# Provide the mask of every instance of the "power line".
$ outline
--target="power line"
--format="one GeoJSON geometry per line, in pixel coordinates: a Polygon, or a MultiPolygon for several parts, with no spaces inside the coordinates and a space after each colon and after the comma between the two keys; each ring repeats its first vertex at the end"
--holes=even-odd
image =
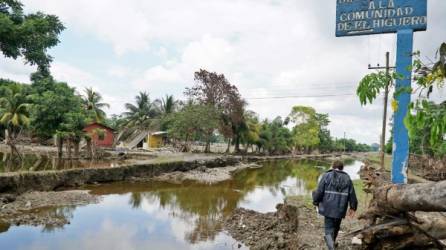
{"type": "Polygon", "coordinates": [[[244,99],[254,100],[273,99],[279,99],[298,98],[315,98],[332,97],[351,96],[355,95],[353,94],[337,94],[339,95],[332,94],[329,94],[325,95],[313,95],[303,96],[305,95],[300,96],[294,95],[296,96],[280,96],[262,97],[250,97],[244,99]]]}
{"type": "Polygon", "coordinates": [[[271,86],[267,86],[267,88],[256,88],[246,89],[249,91],[263,91],[268,89],[268,91],[274,91],[278,92],[283,91],[288,91],[295,90],[293,91],[300,90],[308,91],[317,90],[326,90],[328,91],[342,89],[351,89],[357,87],[357,85],[347,85],[345,86],[336,86],[316,87],[311,87],[313,86],[307,87],[296,86],[294,87],[273,87],[273,89],[271,89],[271,86]]]}
{"type": "Polygon", "coordinates": [[[293,88],[297,87],[314,88],[322,88],[335,87],[333,88],[340,87],[353,87],[357,86],[357,83],[330,83],[326,84],[320,83],[307,83],[305,84],[293,83],[292,87],[290,84],[269,84],[265,86],[267,87],[271,87],[280,89],[281,88],[293,88]]]}

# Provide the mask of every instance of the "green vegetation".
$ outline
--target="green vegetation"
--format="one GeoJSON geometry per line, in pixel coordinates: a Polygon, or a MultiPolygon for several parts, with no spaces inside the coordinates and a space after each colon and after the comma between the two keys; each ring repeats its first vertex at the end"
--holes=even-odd
{"type": "Polygon", "coordinates": [[[52,60],[51,56],[47,54],[47,49],[53,47],[59,43],[58,35],[65,29],[57,16],[44,14],[40,12],[28,14],[24,14],[23,9],[23,5],[17,0],[0,0],[0,50],[4,56],[16,59],[19,57],[23,57],[27,63],[38,66],[39,70],[43,72],[48,70],[52,60]]]}
{"type": "Polygon", "coordinates": [[[28,127],[30,123],[29,114],[29,100],[28,96],[24,91],[21,85],[16,84],[12,84],[7,87],[0,87],[0,93],[2,97],[0,99],[0,123],[5,127],[6,131],[5,138],[6,136],[6,144],[10,146],[11,150],[11,154],[18,152],[16,146],[16,139],[21,132],[23,127],[24,128],[28,127]]]}
{"type": "Polygon", "coordinates": [[[106,113],[102,110],[105,108],[109,108],[110,106],[109,104],[105,103],[102,102],[102,98],[101,94],[95,91],[91,88],[86,88],[84,92],[85,92],[84,98],[83,99],[83,103],[84,107],[87,111],[88,118],[96,122],[103,122],[106,117],[106,113]]]}
{"type": "MultiPolygon", "coordinates": [[[[358,206],[357,215],[361,214],[362,213],[366,210],[368,205],[371,198],[371,197],[367,195],[364,191],[363,186],[363,181],[361,180],[354,180],[353,183],[357,197],[358,201],[358,206]]],[[[290,196],[286,197],[286,202],[297,205],[302,205],[310,209],[313,209],[314,205],[312,203],[312,197],[309,193],[308,195],[302,195],[290,196]]]]}
{"type": "MultiPolygon", "coordinates": [[[[173,113],[168,117],[169,121],[169,134],[180,141],[185,142],[182,146],[181,151],[190,151],[190,144],[192,140],[201,139],[201,136],[208,136],[213,133],[213,132],[218,125],[219,118],[218,114],[214,108],[210,106],[195,104],[189,103],[191,104],[186,105],[182,110],[176,113],[173,113]]],[[[210,140],[210,138],[206,138],[205,141],[210,140]]]]}
{"type": "MultiPolygon", "coordinates": [[[[297,148],[307,152],[313,147],[319,145],[320,141],[319,134],[320,129],[321,131],[321,125],[317,118],[315,109],[311,107],[299,106],[293,107],[290,116],[290,121],[294,123],[295,125],[292,132],[293,136],[294,143],[297,148]]],[[[328,122],[328,115],[327,120],[328,122]]]]}
{"type": "Polygon", "coordinates": [[[370,201],[371,197],[364,192],[364,185],[362,180],[354,180],[353,182],[356,194],[358,201],[358,208],[357,213],[360,214],[366,210],[370,201]]]}
{"type": "MultiPolygon", "coordinates": [[[[372,153],[368,153],[366,158],[367,158],[368,161],[370,161],[370,163],[378,165],[380,164],[380,154],[377,152],[370,152],[372,153]]],[[[390,171],[391,167],[391,163],[392,158],[391,155],[387,154],[386,154],[384,159],[384,163],[385,169],[390,171]]]]}
{"type": "Polygon", "coordinates": [[[125,126],[129,128],[133,127],[135,128],[144,129],[149,128],[153,126],[154,120],[158,115],[158,111],[154,103],[150,101],[149,93],[145,92],[140,92],[135,98],[136,105],[130,103],[126,103],[124,107],[128,110],[122,115],[124,115],[126,122],[125,126]]]}
{"type": "Polygon", "coordinates": [[[313,107],[295,106],[288,117],[261,120],[255,112],[246,109],[247,103],[243,98],[235,85],[230,83],[223,74],[201,69],[194,73],[195,85],[185,89],[186,101],[177,100],[170,94],[161,99],[151,100],[148,92],[140,92],[135,98],[135,103],[125,103],[125,113],[108,117],[104,110],[110,106],[103,101],[101,94],[91,88],[86,88],[81,94],[67,83],[58,81],[52,77],[50,70],[51,56],[46,53],[48,49],[58,44],[58,36],[65,27],[61,24],[57,16],[42,14],[24,14],[22,5],[18,0],[4,1],[0,0],[0,49],[4,55],[15,59],[22,57],[29,64],[38,66],[37,72],[30,75],[31,84],[22,84],[7,80],[0,79],[0,87],[3,94],[0,106],[0,136],[7,137],[8,144],[13,151],[17,136],[23,134],[38,142],[48,144],[55,138],[59,157],[63,156],[64,144],[69,158],[74,147],[74,157],[79,157],[79,145],[83,139],[87,143],[87,154],[94,158],[96,149],[93,139],[100,134],[87,134],[83,131],[86,125],[93,122],[103,123],[119,131],[118,140],[129,138],[136,133],[151,130],[169,131],[171,143],[188,152],[192,143],[204,143],[206,152],[210,152],[210,142],[227,143],[227,153],[233,144],[235,153],[279,154],[344,151],[370,151],[371,147],[358,143],[350,139],[337,140],[330,135],[328,114],[319,114],[313,107]]]}
{"type": "MultiPolygon", "coordinates": [[[[440,157],[446,156],[446,101],[443,100],[437,103],[431,100],[430,97],[434,90],[444,88],[446,76],[446,43],[443,43],[438,50],[437,55],[437,61],[432,64],[424,64],[420,58],[420,52],[416,53],[417,57],[413,65],[416,87],[412,88],[401,88],[395,90],[394,98],[392,102],[392,106],[395,111],[399,107],[395,97],[404,92],[416,93],[419,96],[409,106],[410,110],[405,119],[405,124],[409,131],[410,141],[410,149],[411,153],[440,157]]],[[[385,72],[380,71],[365,76],[361,81],[357,89],[357,94],[362,104],[372,103],[383,90],[388,82],[393,86],[393,80],[397,79],[401,76],[397,73],[394,73],[390,76],[386,76],[385,72]]],[[[391,151],[391,144],[387,143],[386,148],[387,152],[391,151]]]]}

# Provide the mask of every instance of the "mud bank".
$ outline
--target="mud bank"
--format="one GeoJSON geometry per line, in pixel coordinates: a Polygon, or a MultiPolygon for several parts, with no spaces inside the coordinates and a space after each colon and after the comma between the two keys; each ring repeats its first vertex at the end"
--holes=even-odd
{"type": "MultiPolygon", "coordinates": [[[[254,211],[241,208],[235,210],[231,216],[224,222],[224,229],[234,238],[255,250],[284,249],[308,249],[315,250],[326,249],[325,243],[323,239],[323,218],[317,214],[313,208],[305,204],[303,200],[299,199],[288,200],[283,204],[277,204],[277,212],[267,213],[261,213],[254,211]]],[[[351,239],[342,237],[347,233],[358,228],[357,220],[344,219],[338,241],[339,245],[337,249],[354,250],[360,249],[360,247],[351,244],[351,239]]]]}
{"type": "Polygon", "coordinates": [[[21,172],[4,173],[0,175],[0,193],[11,193],[18,194],[30,191],[51,191],[66,188],[71,188],[86,184],[100,183],[131,180],[135,178],[152,178],[160,175],[164,173],[168,173],[177,171],[182,172],[193,170],[201,166],[209,168],[214,168],[235,165],[241,161],[241,157],[207,157],[206,159],[180,160],[175,160],[156,163],[152,162],[140,163],[115,167],[99,168],[74,169],[51,171],[21,172]]]}
{"type": "Polygon", "coordinates": [[[176,184],[179,184],[185,181],[193,181],[208,184],[212,184],[232,179],[232,177],[236,172],[241,171],[245,169],[252,169],[261,167],[260,165],[253,163],[240,163],[233,166],[229,166],[218,168],[207,168],[203,166],[190,171],[185,172],[181,172],[177,171],[163,174],[154,178],[155,180],[159,181],[163,181],[176,184]]]}
{"type": "Polygon", "coordinates": [[[12,225],[21,225],[23,224],[36,226],[59,227],[69,223],[69,218],[67,218],[66,214],[58,211],[57,207],[66,206],[64,207],[85,205],[99,202],[100,197],[89,194],[88,191],[72,190],[73,191],[49,192],[30,192],[16,197],[11,195],[4,195],[0,201],[0,222],[12,225]]]}
{"type": "Polygon", "coordinates": [[[261,250],[290,249],[299,249],[300,245],[297,238],[297,232],[299,224],[298,217],[298,208],[290,205],[278,204],[277,207],[277,212],[271,213],[260,213],[242,208],[236,209],[231,217],[225,221],[224,225],[226,230],[230,233],[232,237],[250,247],[250,249],[261,250]]]}

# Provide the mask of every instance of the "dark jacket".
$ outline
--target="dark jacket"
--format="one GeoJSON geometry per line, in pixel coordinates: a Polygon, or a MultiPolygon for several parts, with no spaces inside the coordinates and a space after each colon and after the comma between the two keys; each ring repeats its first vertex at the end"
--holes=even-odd
{"type": "Polygon", "coordinates": [[[319,207],[319,213],[325,217],[336,218],[344,218],[346,215],[348,203],[351,209],[356,210],[357,208],[357,200],[353,184],[348,174],[344,172],[339,170],[335,170],[331,169],[324,174],[319,182],[317,190],[313,192],[313,204],[319,207]]]}

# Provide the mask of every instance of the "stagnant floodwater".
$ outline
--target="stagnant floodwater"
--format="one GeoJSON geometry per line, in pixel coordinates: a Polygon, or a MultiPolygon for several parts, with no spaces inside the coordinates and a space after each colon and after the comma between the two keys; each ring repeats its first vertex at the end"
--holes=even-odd
{"type": "MultiPolygon", "coordinates": [[[[160,182],[138,183],[117,183],[88,187],[95,194],[102,195],[102,201],[98,204],[92,204],[88,206],[49,208],[45,211],[69,218],[71,223],[60,228],[24,226],[12,226],[0,224],[0,249],[90,249],[94,250],[111,249],[221,249],[238,249],[239,243],[223,231],[221,221],[237,207],[241,207],[263,212],[274,211],[276,204],[282,202],[287,195],[307,195],[316,187],[318,177],[327,166],[313,161],[275,161],[264,163],[264,168],[244,170],[235,175],[233,180],[211,185],[193,183],[171,184],[160,182]]],[[[357,173],[361,163],[353,160],[345,169],[353,179],[358,179],[357,173]]],[[[242,244],[240,249],[246,249],[242,244]]]]}

